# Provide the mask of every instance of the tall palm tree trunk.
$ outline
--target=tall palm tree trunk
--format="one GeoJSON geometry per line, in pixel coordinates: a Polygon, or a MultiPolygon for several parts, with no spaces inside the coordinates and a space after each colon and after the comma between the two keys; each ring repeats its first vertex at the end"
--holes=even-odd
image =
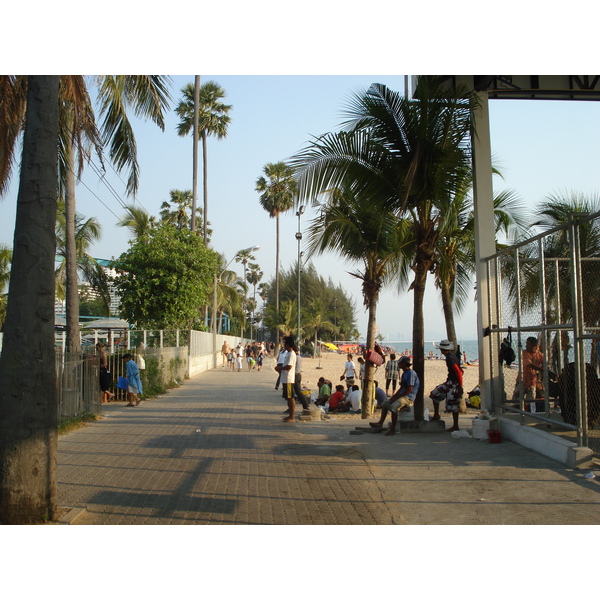
{"type": "Polygon", "coordinates": [[[205,246],[208,246],[208,184],[207,179],[208,175],[207,152],[207,135],[205,129],[202,132],[203,163],[203,239],[205,246]]]}
{"type": "Polygon", "coordinates": [[[40,523],[44,517],[52,519],[56,510],[57,408],[54,336],[54,303],[55,283],[54,264],[56,241],[55,234],[58,170],[58,76],[29,76],[20,183],[18,194],[12,266],[2,353],[0,360],[0,519],[3,524],[40,523]]]}
{"type": "Polygon", "coordinates": [[[441,296],[445,321],[446,325],[447,339],[453,342],[455,349],[457,348],[458,343],[455,326],[454,313],[452,302],[451,287],[451,283],[448,281],[443,281],[441,285],[441,296]]]}
{"type": "MultiPolygon", "coordinates": [[[[279,286],[280,282],[279,273],[280,251],[280,235],[279,218],[279,214],[277,214],[276,219],[276,287],[276,307],[277,323],[281,322],[280,321],[279,309],[280,307],[279,296],[279,286]]],[[[279,342],[281,335],[281,333],[278,326],[276,332],[276,350],[279,351],[279,342]]]]}
{"type": "Polygon", "coordinates": [[[65,219],[66,289],[66,347],[69,352],[74,352],[80,349],[79,314],[79,303],[77,269],[77,253],[75,237],[75,214],[76,210],[75,187],[74,158],[74,147],[70,138],[66,149],[68,170],[66,174],[65,191],[65,219]]]}
{"type": "Polygon", "coordinates": [[[198,151],[198,143],[199,137],[198,133],[199,113],[200,75],[195,75],[194,94],[194,105],[193,128],[193,183],[192,204],[191,227],[192,232],[196,230],[196,219],[197,197],[198,151]]]}
{"type": "MultiPolygon", "coordinates": [[[[375,369],[375,365],[367,360],[365,367],[365,381],[361,398],[361,418],[365,419],[370,417],[372,413],[372,399],[374,395],[374,386],[373,377],[375,369]]],[[[376,335],[376,318],[377,298],[371,298],[369,301],[366,348],[372,349],[375,347],[376,335]]]]}

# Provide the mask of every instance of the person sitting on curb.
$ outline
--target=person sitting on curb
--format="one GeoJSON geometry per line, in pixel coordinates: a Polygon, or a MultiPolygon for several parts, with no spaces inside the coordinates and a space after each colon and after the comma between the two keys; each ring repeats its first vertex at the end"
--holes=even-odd
{"type": "Polygon", "coordinates": [[[419,388],[420,383],[416,372],[411,369],[410,356],[402,356],[398,362],[398,366],[402,369],[403,373],[398,391],[388,400],[383,403],[380,421],[373,423],[372,421],[369,426],[378,428],[382,427],[388,412],[391,412],[391,424],[385,435],[390,436],[395,434],[398,418],[398,411],[406,410],[413,403],[419,388]]]}
{"type": "Polygon", "coordinates": [[[324,406],[327,401],[328,401],[331,394],[331,389],[330,384],[326,381],[324,377],[320,377],[318,381],[318,387],[319,391],[318,393],[318,397],[314,403],[318,406],[324,406]]]}

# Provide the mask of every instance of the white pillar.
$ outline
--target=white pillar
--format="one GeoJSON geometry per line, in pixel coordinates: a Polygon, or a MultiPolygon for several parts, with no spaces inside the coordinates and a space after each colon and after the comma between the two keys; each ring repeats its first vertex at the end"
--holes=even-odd
{"type": "Polygon", "coordinates": [[[495,240],[491,151],[488,96],[487,91],[477,93],[481,105],[473,113],[475,132],[472,137],[473,161],[473,170],[474,180],[473,185],[475,228],[476,273],[478,314],[477,319],[479,355],[479,379],[481,388],[482,408],[491,409],[492,391],[492,376],[490,358],[489,338],[483,338],[483,330],[497,324],[497,320],[492,324],[489,309],[491,300],[492,314],[496,316],[495,297],[490,298],[488,291],[488,276],[486,264],[480,260],[496,253],[495,240]]]}

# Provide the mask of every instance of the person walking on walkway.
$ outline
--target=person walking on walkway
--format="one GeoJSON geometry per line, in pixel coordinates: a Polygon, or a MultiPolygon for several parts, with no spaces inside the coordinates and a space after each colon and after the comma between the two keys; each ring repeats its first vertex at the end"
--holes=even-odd
{"type": "Polygon", "coordinates": [[[398,391],[392,395],[391,399],[387,399],[383,402],[381,416],[379,421],[374,423],[370,422],[370,427],[382,427],[388,412],[391,412],[391,424],[385,435],[390,436],[395,434],[398,418],[398,412],[405,410],[413,403],[419,388],[420,383],[416,372],[411,369],[410,356],[402,356],[399,360],[398,364],[403,372],[398,391]]]}
{"type": "Polygon", "coordinates": [[[458,423],[459,419],[460,401],[463,394],[463,373],[459,363],[459,359],[454,352],[454,344],[450,341],[446,339],[441,341],[438,346],[440,350],[445,357],[448,374],[446,382],[435,387],[430,393],[430,397],[433,401],[434,413],[432,420],[440,420],[439,405],[442,400],[446,400],[446,412],[452,413],[453,421],[453,426],[446,431],[458,431],[459,427],[458,423]]]}
{"type": "Polygon", "coordinates": [[[282,394],[283,398],[287,401],[289,410],[289,415],[282,420],[285,422],[293,422],[295,419],[295,403],[293,391],[295,377],[296,357],[294,350],[294,339],[290,336],[285,336],[283,340],[286,353],[281,366],[275,367],[281,375],[282,394]]]}
{"type": "Polygon", "coordinates": [[[136,363],[134,362],[131,354],[128,353],[122,356],[126,366],[126,375],[128,382],[128,387],[127,391],[129,402],[126,406],[138,406],[141,400],[138,396],[143,393],[142,383],[139,374],[139,369],[136,363]]]}
{"type": "Polygon", "coordinates": [[[224,368],[225,364],[228,359],[229,351],[230,353],[230,348],[228,342],[225,340],[223,343],[221,350],[222,360],[222,368],[224,368]]]}
{"type": "Polygon", "coordinates": [[[115,395],[109,389],[111,385],[111,377],[108,368],[108,362],[106,353],[104,349],[104,344],[101,342],[97,342],[96,347],[99,354],[100,360],[99,381],[101,390],[103,393],[103,403],[111,402],[115,395]]]}

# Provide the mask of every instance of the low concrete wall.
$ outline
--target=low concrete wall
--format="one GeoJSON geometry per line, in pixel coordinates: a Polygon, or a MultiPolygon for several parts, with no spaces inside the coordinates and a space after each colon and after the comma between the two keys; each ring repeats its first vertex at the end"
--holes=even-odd
{"type": "Polygon", "coordinates": [[[498,424],[503,438],[514,442],[564,464],[568,467],[584,466],[590,464],[594,454],[589,448],[580,446],[559,436],[517,422],[509,418],[503,417],[498,417],[498,424]]]}

